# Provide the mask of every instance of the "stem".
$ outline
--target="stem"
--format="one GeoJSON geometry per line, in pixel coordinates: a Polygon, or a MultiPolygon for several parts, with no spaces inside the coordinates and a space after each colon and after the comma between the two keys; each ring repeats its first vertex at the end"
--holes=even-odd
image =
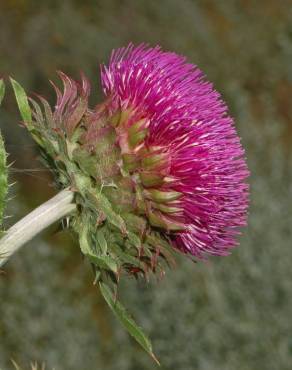
{"type": "Polygon", "coordinates": [[[58,220],[68,215],[76,209],[76,205],[72,203],[74,195],[69,189],[65,189],[49,200],[34,210],[10,228],[0,240],[0,267],[19,249],[27,242],[31,240],[35,236],[44,229],[58,220]]]}

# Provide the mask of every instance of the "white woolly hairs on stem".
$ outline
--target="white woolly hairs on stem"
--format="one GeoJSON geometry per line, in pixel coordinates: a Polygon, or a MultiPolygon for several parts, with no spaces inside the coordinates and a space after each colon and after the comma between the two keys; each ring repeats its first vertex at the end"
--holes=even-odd
{"type": "Polygon", "coordinates": [[[55,222],[75,211],[77,206],[73,203],[74,193],[67,189],[65,189],[49,200],[41,205],[23,218],[5,232],[4,236],[0,240],[0,267],[3,266],[10,257],[29,241],[40,232],[55,222]]]}

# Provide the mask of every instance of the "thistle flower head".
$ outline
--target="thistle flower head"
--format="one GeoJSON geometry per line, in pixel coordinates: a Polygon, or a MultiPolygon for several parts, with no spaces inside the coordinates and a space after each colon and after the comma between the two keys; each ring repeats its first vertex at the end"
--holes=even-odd
{"type": "Polygon", "coordinates": [[[99,272],[113,274],[117,277],[122,270],[135,274],[158,270],[164,260],[171,261],[169,253],[174,249],[199,258],[209,254],[224,255],[235,245],[239,227],[246,224],[248,186],[244,181],[248,174],[243,151],[232,120],[228,115],[226,106],[219,95],[197,67],[186,62],[184,58],[173,53],[161,51],[160,47],[150,48],[144,45],[137,47],[131,45],[113,52],[108,66],[101,66],[101,78],[105,101],[92,109],[88,105],[91,84],[83,74],[81,84],[60,72],[59,75],[63,83],[63,91],[54,85],[58,100],[52,110],[46,100],[40,97],[43,109],[32,98],[33,120],[26,125],[41,148],[48,165],[53,169],[60,187],[71,187],[75,192],[78,211],[71,221],[71,225],[78,234],[82,251],[96,265],[99,272]]]}
{"type": "Polygon", "coordinates": [[[131,46],[113,51],[109,66],[102,66],[102,78],[103,90],[109,101],[109,110],[112,115],[121,114],[120,121],[116,123],[116,131],[122,153],[135,163],[129,170],[130,174],[138,178],[138,186],[143,194],[142,207],[151,225],[159,228],[168,234],[174,246],[182,251],[198,257],[208,254],[223,255],[227,254],[229,249],[237,244],[235,237],[238,232],[238,227],[245,225],[247,209],[247,185],[244,181],[248,174],[246,163],[243,157],[244,153],[234,127],[232,118],[228,116],[226,105],[210,83],[206,81],[201,71],[195,66],[186,62],[185,58],[170,52],[162,52],[159,47],[152,48],[142,45],[137,47],[131,46]]]}

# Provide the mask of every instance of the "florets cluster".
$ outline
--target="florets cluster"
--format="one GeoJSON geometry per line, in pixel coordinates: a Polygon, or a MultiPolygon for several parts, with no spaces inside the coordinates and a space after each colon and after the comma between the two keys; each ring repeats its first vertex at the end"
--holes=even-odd
{"type": "Polygon", "coordinates": [[[244,181],[248,175],[244,154],[232,118],[228,116],[226,105],[210,83],[206,81],[201,71],[195,66],[186,62],[185,58],[170,52],[162,52],[160,47],[152,48],[143,45],[136,47],[130,46],[113,51],[109,66],[102,66],[102,80],[104,92],[108,98],[111,113],[127,112],[127,117],[123,123],[133,142],[129,144],[124,140],[125,130],[117,130],[119,142],[123,153],[131,157],[131,163],[135,161],[135,168],[131,168],[132,173],[137,173],[143,186],[145,212],[152,225],[168,231],[175,246],[186,253],[200,257],[205,254],[226,255],[229,249],[237,244],[235,236],[238,232],[238,228],[246,224],[248,186],[244,181]]]}

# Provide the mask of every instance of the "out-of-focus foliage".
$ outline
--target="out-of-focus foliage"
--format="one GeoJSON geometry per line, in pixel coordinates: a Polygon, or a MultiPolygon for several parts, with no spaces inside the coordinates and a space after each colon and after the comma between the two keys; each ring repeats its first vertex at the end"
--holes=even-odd
{"type": "MultiPolygon", "coordinates": [[[[44,363],[40,365],[37,365],[39,364],[35,362],[30,364],[30,370],[46,370],[45,364],[44,363]]],[[[15,370],[25,370],[21,368],[20,368],[18,364],[17,364],[12,360],[11,360],[14,366],[15,370]]]]}
{"type": "MultiPolygon", "coordinates": [[[[168,49],[187,55],[189,60],[199,65],[222,93],[230,106],[245,147],[251,172],[251,206],[248,230],[242,238],[240,247],[229,257],[196,264],[184,259],[178,261],[176,270],[169,271],[162,281],[148,284],[129,280],[123,282],[119,288],[119,295],[153,339],[154,348],[165,370],[290,370],[292,361],[292,321],[291,269],[292,181],[291,153],[292,91],[292,9],[290,1],[175,0],[145,1],[123,0],[45,1],[9,0],[0,3],[0,73],[12,75],[32,91],[41,91],[47,95],[46,80],[53,77],[57,68],[76,76],[81,68],[98,84],[97,63],[106,60],[111,49],[131,41],[157,43],[168,49]]],[[[93,286],[90,268],[81,259],[77,247],[66,234],[57,234],[44,241],[44,237],[33,242],[13,259],[0,279],[0,368],[11,369],[10,357],[26,369],[31,360],[44,361],[48,368],[59,370],[95,369],[112,370],[150,370],[155,366],[116,322],[93,286]]],[[[30,138],[16,125],[17,113],[12,97],[7,100],[0,119],[9,150],[17,161],[13,168],[39,167],[30,138]]],[[[18,181],[18,202],[11,203],[10,209],[19,216],[51,195],[50,177],[41,171],[14,175],[18,181]]]]}

